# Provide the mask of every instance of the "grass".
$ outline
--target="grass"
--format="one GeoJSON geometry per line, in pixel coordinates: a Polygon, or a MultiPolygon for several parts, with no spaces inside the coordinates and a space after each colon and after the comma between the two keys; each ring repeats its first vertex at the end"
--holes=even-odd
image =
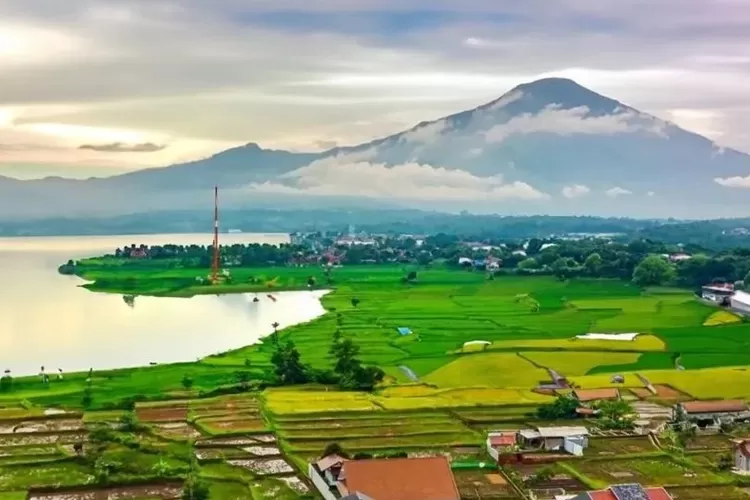
{"type": "Polygon", "coordinates": [[[627,459],[597,460],[583,460],[567,464],[584,476],[596,482],[610,484],[639,483],[645,486],[654,486],[698,484],[714,484],[723,482],[722,478],[711,472],[700,468],[691,467],[667,456],[660,457],[642,457],[627,459]]]}
{"type": "Polygon", "coordinates": [[[495,387],[530,389],[536,386],[539,382],[547,379],[548,375],[545,371],[535,366],[527,360],[517,354],[505,353],[482,353],[480,354],[464,355],[429,374],[424,380],[439,387],[497,386],[495,387]]]}

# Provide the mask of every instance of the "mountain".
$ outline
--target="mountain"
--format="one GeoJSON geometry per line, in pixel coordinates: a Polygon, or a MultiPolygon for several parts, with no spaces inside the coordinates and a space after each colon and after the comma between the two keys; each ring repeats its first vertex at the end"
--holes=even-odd
{"type": "Polygon", "coordinates": [[[337,148],[321,153],[298,153],[264,149],[252,143],[194,162],[151,169],[101,179],[75,180],[52,178],[27,182],[0,177],[0,209],[6,218],[45,217],[62,212],[74,216],[95,213],[102,216],[155,210],[208,209],[211,204],[211,185],[221,185],[222,207],[329,207],[337,203],[420,208],[508,213],[588,214],[648,217],[718,217],[750,214],[744,183],[750,188],[750,155],[718,146],[710,140],[583,87],[570,79],[549,78],[517,86],[492,102],[433,121],[420,123],[406,131],[357,146],[337,148]]]}

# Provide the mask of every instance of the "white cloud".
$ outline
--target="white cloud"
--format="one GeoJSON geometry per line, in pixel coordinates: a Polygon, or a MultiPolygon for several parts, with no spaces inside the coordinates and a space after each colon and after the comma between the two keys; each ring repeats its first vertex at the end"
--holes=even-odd
{"type": "Polygon", "coordinates": [[[633,121],[638,118],[636,114],[631,112],[599,116],[589,116],[589,107],[583,106],[566,109],[562,109],[558,106],[552,105],[536,114],[529,113],[514,117],[506,123],[494,126],[485,133],[485,139],[489,142],[501,142],[515,134],[527,134],[541,132],[551,133],[565,136],[576,134],[607,135],[645,131],[656,133],[652,127],[633,121]]]}
{"type": "Polygon", "coordinates": [[[570,199],[580,197],[585,195],[590,192],[590,188],[584,185],[578,184],[574,184],[567,186],[563,187],[562,192],[563,196],[570,199]]]}
{"type": "Polygon", "coordinates": [[[627,195],[631,195],[633,193],[629,190],[625,189],[618,186],[619,187],[614,187],[608,190],[607,190],[605,194],[609,197],[614,198],[621,196],[627,195]]]}
{"type": "Polygon", "coordinates": [[[655,196],[655,192],[653,191],[648,191],[647,194],[647,196],[651,197],[655,196]]]}
{"type": "Polygon", "coordinates": [[[548,195],[523,182],[505,182],[501,176],[479,177],[464,171],[414,163],[391,166],[364,161],[352,155],[342,155],[335,158],[320,160],[302,168],[284,175],[279,183],[271,182],[249,186],[252,190],[260,192],[291,193],[321,196],[358,196],[362,197],[413,200],[451,201],[508,200],[531,201],[548,199],[548,195]]]}
{"type": "Polygon", "coordinates": [[[501,109],[516,101],[520,100],[524,97],[524,93],[519,90],[515,90],[517,91],[510,92],[502,96],[502,97],[491,104],[488,109],[492,111],[501,109]]]}
{"type": "Polygon", "coordinates": [[[437,121],[420,125],[402,135],[403,140],[408,143],[413,143],[430,144],[438,140],[441,135],[448,130],[449,126],[448,122],[445,120],[439,120],[437,121]]]}
{"type": "Polygon", "coordinates": [[[741,188],[746,189],[750,188],[750,176],[743,177],[739,176],[733,176],[735,177],[721,178],[715,178],[714,181],[718,184],[725,187],[736,188],[741,188]]]}

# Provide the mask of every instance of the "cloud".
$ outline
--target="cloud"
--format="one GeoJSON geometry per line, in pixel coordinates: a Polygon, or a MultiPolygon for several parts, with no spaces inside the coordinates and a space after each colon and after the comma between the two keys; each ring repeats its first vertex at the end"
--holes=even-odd
{"type": "Polygon", "coordinates": [[[618,186],[619,187],[614,187],[606,191],[605,194],[609,197],[614,198],[627,195],[631,195],[633,193],[629,190],[625,189],[618,186]]]}
{"type": "Polygon", "coordinates": [[[449,125],[447,120],[439,120],[434,122],[421,124],[403,134],[402,139],[408,143],[413,143],[430,144],[438,140],[441,135],[449,129],[449,125]]]}
{"type": "Polygon", "coordinates": [[[735,177],[721,178],[715,178],[714,181],[718,184],[725,187],[746,189],[750,188],[750,176],[743,177],[739,176],[733,176],[735,177]]]}
{"type": "Polygon", "coordinates": [[[590,188],[584,185],[578,184],[574,184],[567,186],[563,187],[562,192],[563,196],[570,199],[580,197],[585,195],[590,192],[590,188]]]}
{"type": "Polygon", "coordinates": [[[487,142],[500,143],[514,134],[551,133],[564,136],[576,134],[611,135],[644,131],[656,133],[652,124],[644,124],[637,121],[640,117],[632,112],[626,112],[608,115],[590,115],[590,109],[586,106],[564,109],[552,104],[536,114],[527,113],[514,117],[504,124],[496,125],[485,132],[485,138],[487,142]]]}
{"type": "Polygon", "coordinates": [[[78,149],[85,150],[89,150],[102,152],[123,153],[150,153],[163,150],[168,146],[164,145],[159,145],[152,143],[126,144],[119,142],[95,145],[91,144],[80,145],[78,149]]]}
{"type": "Polygon", "coordinates": [[[337,157],[314,162],[307,166],[284,175],[278,181],[251,185],[250,189],[257,192],[269,193],[302,194],[318,196],[354,196],[372,198],[433,201],[502,201],[506,200],[535,201],[549,199],[548,195],[523,182],[505,182],[501,176],[479,177],[462,170],[454,170],[435,166],[413,163],[390,166],[361,160],[362,156],[341,155],[337,157]]]}

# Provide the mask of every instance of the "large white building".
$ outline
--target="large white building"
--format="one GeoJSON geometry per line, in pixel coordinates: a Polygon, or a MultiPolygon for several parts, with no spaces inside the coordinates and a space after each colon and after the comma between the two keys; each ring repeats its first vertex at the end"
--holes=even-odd
{"type": "Polygon", "coordinates": [[[750,293],[742,291],[736,291],[730,298],[730,304],[733,309],[739,312],[744,313],[750,314],[750,293]]]}

